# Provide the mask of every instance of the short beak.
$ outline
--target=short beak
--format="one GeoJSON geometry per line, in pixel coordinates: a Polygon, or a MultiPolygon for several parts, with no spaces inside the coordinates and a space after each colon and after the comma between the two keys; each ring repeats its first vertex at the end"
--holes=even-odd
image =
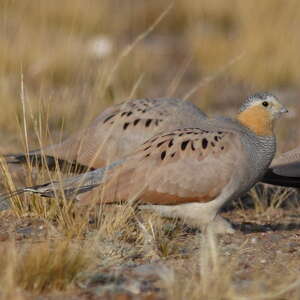
{"type": "Polygon", "coordinates": [[[280,113],[288,113],[288,109],[285,107],[283,105],[280,111],[280,113]]]}

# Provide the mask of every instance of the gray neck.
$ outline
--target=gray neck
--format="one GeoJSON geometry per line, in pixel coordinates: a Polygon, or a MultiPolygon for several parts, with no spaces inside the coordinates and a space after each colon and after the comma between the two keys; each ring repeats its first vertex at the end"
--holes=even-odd
{"type": "Polygon", "coordinates": [[[247,142],[246,148],[250,155],[250,157],[252,161],[251,168],[255,168],[256,172],[254,172],[256,176],[260,177],[263,176],[266,169],[271,163],[275,155],[276,151],[276,140],[275,136],[256,136],[251,138],[252,141],[251,146],[247,142]]]}

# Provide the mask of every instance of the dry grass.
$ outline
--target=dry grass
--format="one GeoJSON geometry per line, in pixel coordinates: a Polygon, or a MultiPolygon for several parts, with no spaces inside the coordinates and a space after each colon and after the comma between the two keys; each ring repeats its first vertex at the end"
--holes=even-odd
{"type": "Polygon", "coordinates": [[[199,238],[199,244],[201,244],[201,250],[189,259],[189,261],[179,262],[173,268],[162,274],[162,285],[166,290],[168,299],[190,299],[194,300],[209,299],[298,299],[300,288],[300,282],[297,274],[291,273],[284,278],[278,274],[273,274],[269,276],[268,272],[275,271],[269,268],[265,271],[255,273],[246,279],[241,276],[240,267],[241,258],[247,250],[246,243],[236,250],[235,256],[230,257],[226,256],[221,250],[215,236],[210,233],[199,238]]]}
{"type": "Polygon", "coordinates": [[[204,70],[211,70],[211,68],[216,68],[223,64],[231,57],[245,51],[245,58],[228,72],[234,81],[244,81],[247,85],[251,85],[256,89],[279,88],[297,85],[300,79],[299,74],[296,67],[299,63],[296,53],[300,41],[296,32],[300,22],[299,7],[299,1],[290,1],[288,4],[281,1],[265,1],[261,2],[247,1],[240,2],[235,0],[224,2],[216,0],[214,1],[203,1],[199,6],[199,19],[200,23],[199,28],[198,52],[201,65],[204,70]]]}
{"type": "Polygon", "coordinates": [[[297,199],[297,192],[293,189],[278,187],[269,186],[264,184],[257,184],[255,188],[251,189],[249,193],[250,196],[253,201],[255,211],[259,214],[264,213],[269,209],[277,209],[284,206],[287,206],[291,208],[299,206],[297,199]]]}
{"type": "MultiPolygon", "coordinates": [[[[263,1],[177,0],[162,6],[161,1],[72,0],[60,1],[2,0],[0,4],[0,132],[2,153],[21,151],[50,144],[83,127],[107,106],[130,97],[185,96],[209,112],[220,111],[230,114],[244,96],[254,90],[271,89],[283,94],[295,110],[299,110],[294,96],[300,83],[299,56],[300,41],[298,31],[300,20],[300,4],[296,1],[267,0],[263,1]],[[107,53],[94,50],[98,41],[109,44],[107,53]]],[[[73,291],[75,278],[83,272],[100,266],[106,270],[129,264],[150,264],[154,261],[168,263],[169,271],[160,273],[160,293],[171,299],[298,299],[300,294],[298,281],[299,271],[294,267],[300,262],[298,257],[282,257],[284,268],[278,257],[265,271],[256,261],[253,265],[257,269],[250,274],[241,267],[248,246],[247,237],[242,236],[243,243],[229,258],[216,238],[210,235],[200,239],[197,232],[188,229],[179,222],[165,220],[153,215],[138,214],[130,207],[94,207],[79,210],[64,199],[50,202],[37,197],[13,198],[12,220],[18,223],[27,220],[42,220],[51,229],[43,239],[25,238],[19,242],[12,233],[3,243],[1,234],[5,231],[5,214],[1,214],[0,231],[0,299],[26,299],[34,295],[62,290],[73,291]]],[[[270,208],[277,209],[291,202],[290,190],[259,187],[251,192],[256,216],[268,215],[270,208]]],[[[63,176],[59,171],[50,173],[48,169],[33,171],[22,178],[24,184],[42,183],[50,178],[59,180],[63,176]]],[[[286,140],[281,149],[294,145],[300,133],[286,125],[280,132],[286,140]]],[[[15,190],[17,182],[11,176],[5,165],[1,164],[3,180],[7,190],[15,190]]],[[[292,209],[300,208],[296,200],[292,209]]]]}
{"type": "MultiPolygon", "coordinates": [[[[243,53],[243,58],[230,67],[227,72],[201,88],[190,99],[208,109],[214,104],[219,104],[218,100],[234,102],[243,94],[243,90],[273,89],[295,87],[299,86],[298,55],[299,44],[298,31],[300,19],[299,1],[293,0],[286,4],[279,0],[271,0],[260,2],[231,0],[226,2],[218,0],[208,1],[181,0],[175,1],[172,9],[156,29],[131,52],[120,64],[108,86],[107,79],[120,52],[140,34],[146,31],[168,5],[162,7],[159,1],[146,2],[134,0],[124,3],[116,1],[98,1],[92,0],[87,4],[82,0],[60,2],[41,0],[38,4],[29,0],[20,1],[2,0],[1,5],[0,28],[0,101],[1,107],[5,107],[5,114],[1,114],[1,129],[13,136],[7,141],[22,146],[16,134],[19,130],[17,119],[22,123],[22,109],[20,100],[21,82],[21,73],[24,79],[25,100],[29,108],[27,112],[28,130],[32,133],[41,116],[46,113],[52,136],[59,137],[62,125],[65,133],[76,129],[93,118],[95,114],[109,104],[130,96],[160,96],[169,95],[184,96],[202,78],[216,72],[233,59],[243,53]],[[102,58],[90,50],[96,39],[107,37],[112,46],[112,51],[102,58]],[[79,124],[75,121],[80,111],[83,118],[79,124]],[[174,83],[174,73],[182,74],[174,83]],[[238,86],[241,92],[232,92],[238,86]],[[131,93],[136,85],[135,93],[131,93]]],[[[35,133],[30,138],[30,144],[39,144],[35,133]]],[[[43,134],[47,128],[43,127],[43,134]]]]}
{"type": "Polygon", "coordinates": [[[45,292],[51,290],[64,290],[72,284],[80,272],[85,271],[90,263],[90,254],[87,254],[87,247],[77,245],[69,241],[46,241],[38,244],[32,243],[17,246],[14,242],[1,246],[0,264],[1,268],[0,276],[1,280],[0,288],[1,290],[1,295],[4,299],[13,293],[21,289],[38,293],[45,292]]]}

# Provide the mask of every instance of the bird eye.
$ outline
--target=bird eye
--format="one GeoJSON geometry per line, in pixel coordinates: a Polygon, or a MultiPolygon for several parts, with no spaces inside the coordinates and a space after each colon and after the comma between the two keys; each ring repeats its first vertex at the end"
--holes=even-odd
{"type": "Polygon", "coordinates": [[[266,101],[265,101],[261,103],[263,104],[262,105],[265,107],[266,107],[270,104],[266,101]]]}

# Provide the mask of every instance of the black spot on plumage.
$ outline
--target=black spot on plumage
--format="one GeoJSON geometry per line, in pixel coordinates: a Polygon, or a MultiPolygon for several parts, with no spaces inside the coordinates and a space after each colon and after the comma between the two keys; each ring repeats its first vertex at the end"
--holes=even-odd
{"type": "Polygon", "coordinates": [[[187,146],[190,141],[191,140],[188,140],[181,143],[181,149],[184,151],[185,150],[187,146]]]}
{"type": "Polygon", "coordinates": [[[203,149],[206,149],[208,145],[208,140],[205,138],[203,138],[202,141],[202,145],[203,149]]]}
{"type": "Polygon", "coordinates": [[[115,114],[109,116],[102,122],[105,123],[115,116],[115,114]]]}
{"type": "Polygon", "coordinates": [[[130,110],[127,114],[127,116],[133,115],[132,114],[132,112],[130,110]]]}
{"type": "Polygon", "coordinates": [[[218,141],[218,136],[214,136],[214,139],[217,143],[218,141]]]}
{"type": "Polygon", "coordinates": [[[134,119],[133,125],[135,126],[139,123],[140,119],[136,119],[135,121],[134,119]]]}
{"type": "Polygon", "coordinates": [[[164,152],[161,152],[161,160],[164,160],[166,156],[166,151],[162,151],[164,152]]]}
{"type": "Polygon", "coordinates": [[[130,123],[129,122],[125,122],[127,123],[124,123],[123,128],[125,130],[126,130],[130,123]]]}
{"type": "Polygon", "coordinates": [[[157,149],[158,148],[166,142],[166,140],[161,142],[160,141],[157,145],[157,149]]]}
{"type": "Polygon", "coordinates": [[[175,152],[171,154],[172,159],[174,156],[175,156],[176,152],[175,152]]]}
{"type": "Polygon", "coordinates": [[[127,113],[128,112],[123,112],[122,111],[121,116],[125,116],[127,113]]]}
{"type": "Polygon", "coordinates": [[[169,148],[173,146],[173,139],[171,139],[168,144],[168,146],[169,148]]]}
{"type": "Polygon", "coordinates": [[[152,119],[148,119],[145,124],[146,127],[149,127],[152,121],[152,119]]]}
{"type": "Polygon", "coordinates": [[[191,147],[192,151],[195,151],[195,149],[193,141],[191,141],[191,147]]]}
{"type": "Polygon", "coordinates": [[[218,131],[219,136],[220,134],[224,134],[223,133],[222,131],[218,131]]]}
{"type": "Polygon", "coordinates": [[[156,137],[154,138],[150,141],[151,143],[155,142],[158,138],[159,137],[156,137]]]}
{"type": "Polygon", "coordinates": [[[222,145],[221,150],[224,150],[226,148],[223,146],[222,145]]]}
{"type": "Polygon", "coordinates": [[[151,144],[150,146],[147,147],[143,150],[145,151],[151,148],[151,144]]]}
{"type": "Polygon", "coordinates": [[[146,156],[145,154],[145,158],[149,157],[150,155],[150,154],[149,152],[146,156]]]}
{"type": "Polygon", "coordinates": [[[145,109],[140,112],[145,113],[146,113],[147,110],[145,109]]]}
{"type": "Polygon", "coordinates": [[[184,135],[186,133],[180,133],[179,135],[180,137],[184,135]]]}
{"type": "Polygon", "coordinates": [[[211,142],[211,146],[214,147],[215,147],[215,143],[213,142],[211,142]]]}

